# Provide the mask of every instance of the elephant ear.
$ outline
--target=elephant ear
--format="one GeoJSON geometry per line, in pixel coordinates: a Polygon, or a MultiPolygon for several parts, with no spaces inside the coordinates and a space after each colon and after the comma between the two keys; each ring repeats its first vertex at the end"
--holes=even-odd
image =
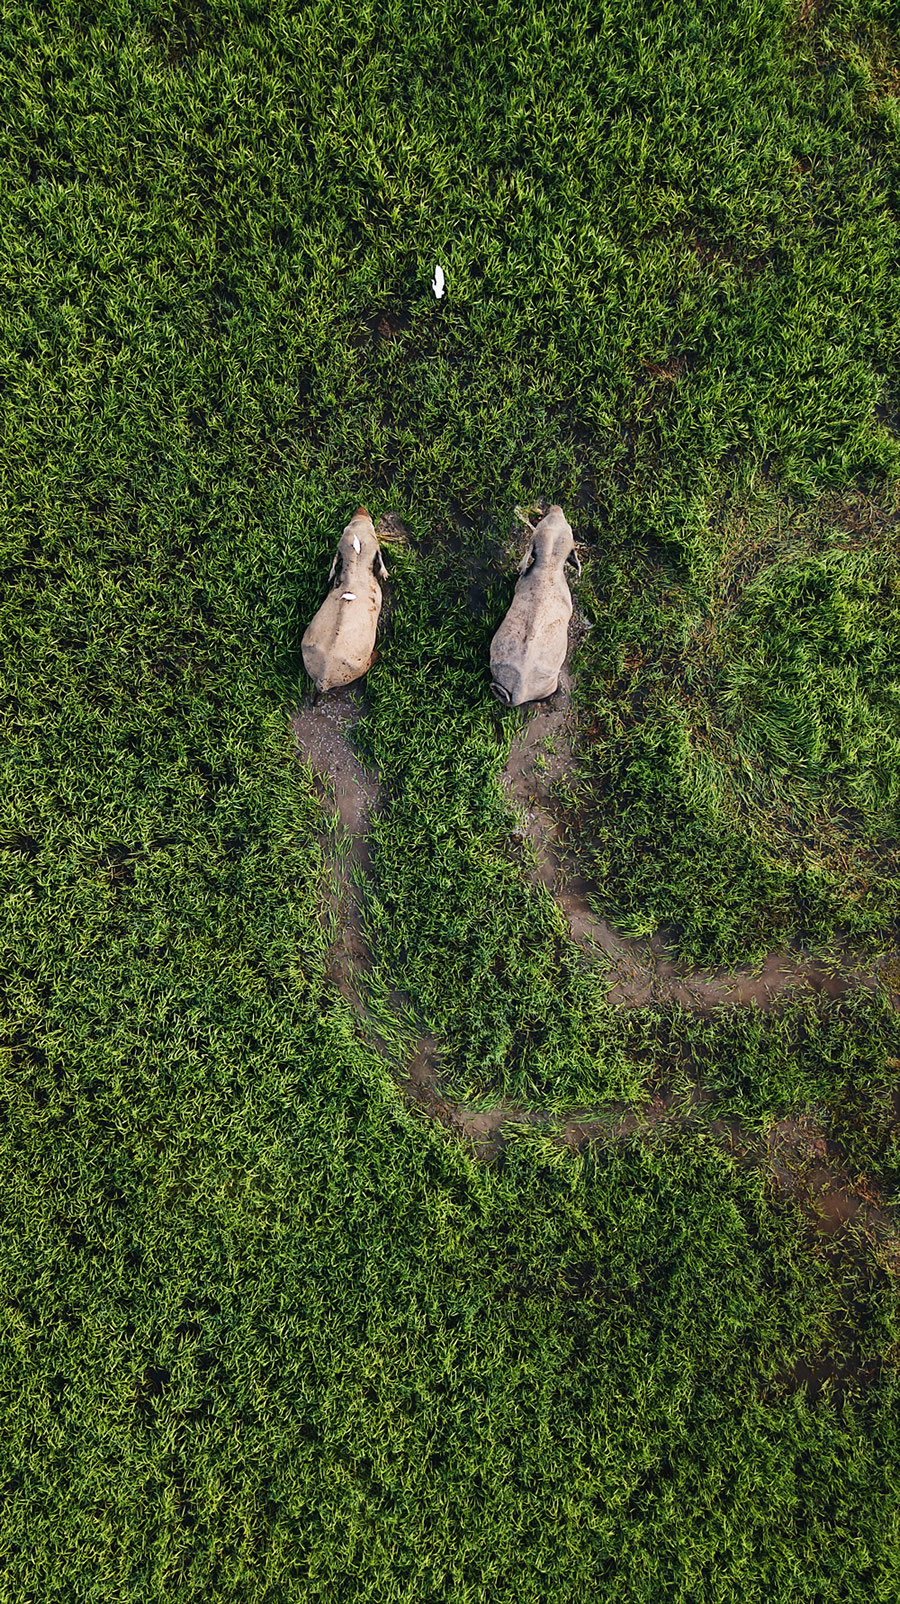
{"type": "Polygon", "coordinates": [[[534,548],[534,542],[532,538],[529,542],[524,555],[519,565],[519,575],[524,574],[530,565],[533,556],[534,548]]]}
{"type": "MultiPolygon", "coordinates": [[[[329,574],[329,582],[333,581],[335,577],[336,571],[341,556],[340,545],[335,553],[329,574]]],[[[341,583],[339,579],[337,583],[341,583]]]]}

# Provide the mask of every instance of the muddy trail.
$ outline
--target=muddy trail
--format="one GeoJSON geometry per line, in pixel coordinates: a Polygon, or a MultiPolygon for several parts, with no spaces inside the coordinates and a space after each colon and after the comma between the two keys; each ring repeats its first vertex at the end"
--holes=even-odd
{"type": "MultiPolygon", "coordinates": [[[[343,854],[330,853],[335,874],[335,886],[326,911],[327,922],[337,931],[329,951],[326,976],[359,1013],[365,1010],[359,979],[372,965],[363,931],[357,881],[371,870],[367,841],[370,817],[379,797],[378,777],[362,765],[350,742],[350,732],[366,710],[365,699],[354,686],[343,691],[328,693],[298,709],[291,717],[291,725],[300,753],[310,765],[322,801],[328,809],[336,811],[347,851],[343,854]]],[[[327,851],[334,843],[322,838],[327,851]]]]}
{"type": "MultiPolygon", "coordinates": [[[[536,1137],[574,1155],[592,1148],[610,1149],[632,1141],[673,1144],[695,1132],[713,1140],[737,1165],[760,1173],[772,1206],[798,1210],[809,1250],[823,1256],[842,1285],[860,1278],[865,1285],[877,1274],[900,1275],[900,1229],[872,1179],[849,1165],[840,1147],[829,1138],[827,1109],[812,1109],[778,1120],[759,1134],[736,1120],[716,1117],[712,1096],[697,1085],[681,1091],[661,1090],[641,1107],[621,1103],[607,1107],[602,1114],[586,1110],[559,1115],[544,1109],[521,1109],[505,1103],[489,1110],[462,1107],[447,1098],[442,1086],[440,1053],[432,1037],[420,1038],[402,1088],[409,1104],[443,1127],[484,1163],[497,1163],[511,1142],[536,1137]]],[[[892,1361],[890,1356],[862,1356],[851,1320],[842,1320],[825,1349],[800,1360],[760,1390],[764,1401],[801,1391],[812,1401],[824,1393],[840,1406],[844,1397],[871,1386],[892,1361]]]]}
{"type": "MultiPolygon", "coordinates": [[[[497,1164],[512,1141],[536,1137],[576,1156],[591,1148],[609,1149],[633,1141],[673,1144],[694,1132],[714,1141],[736,1165],[760,1173],[772,1206],[798,1210],[808,1249],[824,1258],[842,1286],[859,1280],[867,1286],[877,1274],[900,1275],[900,1233],[893,1209],[886,1206],[876,1183],[853,1167],[828,1134],[828,1110],[815,1108],[776,1121],[760,1134],[736,1120],[716,1117],[712,1096],[697,1085],[681,1091],[661,1090],[640,1107],[621,1103],[608,1106],[602,1114],[586,1110],[559,1115],[544,1109],[521,1109],[505,1103],[489,1110],[468,1108],[449,1100],[443,1089],[440,1052],[433,1038],[421,1036],[401,1087],[409,1105],[446,1130],[451,1139],[464,1142],[478,1160],[497,1164]]],[[[847,1395],[857,1395],[875,1382],[893,1362],[892,1355],[862,1356],[851,1317],[840,1319],[825,1348],[801,1359],[760,1389],[761,1402],[802,1391],[810,1402],[825,1394],[839,1407],[847,1395]]]]}
{"type": "MultiPolygon", "coordinates": [[[[715,1116],[713,1097],[697,1085],[681,1091],[661,1090],[641,1107],[621,1103],[608,1106],[602,1114],[586,1110],[559,1115],[544,1109],[521,1109],[505,1103],[489,1110],[468,1108],[448,1100],[442,1087],[440,1051],[431,1037],[420,1038],[402,1088],[409,1104],[465,1143],[476,1158],[488,1164],[498,1162],[511,1142],[538,1137],[558,1150],[578,1155],[590,1148],[610,1149],[632,1141],[673,1144],[695,1132],[713,1140],[737,1166],[760,1173],[772,1206],[797,1209],[809,1248],[824,1255],[841,1281],[850,1262],[864,1278],[881,1271],[900,1276],[900,1234],[893,1209],[887,1206],[873,1178],[849,1165],[839,1146],[828,1136],[828,1111],[816,1108],[778,1120],[760,1134],[738,1121],[715,1116]]],[[[873,1382],[881,1372],[882,1360],[862,1360],[855,1350],[854,1332],[849,1328],[838,1333],[837,1352],[827,1352],[800,1362],[776,1380],[775,1392],[804,1390],[813,1398],[826,1389],[839,1401],[846,1390],[873,1382]]]]}
{"type": "MultiPolygon", "coordinates": [[[[674,1000],[697,1013],[728,1005],[773,1008],[788,995],[805,992],[838,998],[858,985],[874,990],[880,985],[879,975],[835,959],[833,967],[798,954],[772,953],[759,969],[701,975],[680,970],[666,958],[659,938],[644,943],[623,936],[591,908],[589,885],[568,867],[550,807],[551,788],[573,762],[569,680],[565,671],[558,693],[523,717],[501,779],[518,816],[518,837],[531,843],[536,853],[535,882],[547,888],[567,918],[573,940],[607,969],[610,1001],[624,1007],[662,1006],[674,1000]]],[[[362,765],[352,743],[352,730],[367,708],[358,686],[310,700],[291,717],[297,748],[313,770],[324,803],[336,811],[347,851],[334,859],[336,888],[326,913],[337,931],[329,956],[328,977],[362,1017],[367,1014],[361,982],[372,963],[363,932],[358,886],[371,870],[366,836],[380,793],[378,774],[362,765]]],[[[407,1091],[412,1101],[428,1105],[439,1118],[471,1139],[486,1158],[499,1150],[500,1134],[509,1120],[528,1126],[553,1124],[553,1117],[541,1111],[526,1112],[503,1104],[485,1113],[448,1103],[440,1090],[436,1046],[424,1035],[408,1070],[407,1091]]],[[[600,1130],[593,1118],[573,1116],[562,1126],[562,1140],[576,1148],[600,1130]]],[[[623,1110],[617,1138],[670,1111],[670,1103],[640,1115],[623,1110]]]]}

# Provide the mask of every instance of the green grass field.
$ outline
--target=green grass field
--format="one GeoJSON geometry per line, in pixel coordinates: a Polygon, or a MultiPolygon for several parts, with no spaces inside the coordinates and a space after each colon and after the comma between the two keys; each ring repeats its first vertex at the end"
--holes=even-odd
{"type": "Polygon", "coordinates": [[[555,0],[547,9],[135,0],[14,2],[0,18],[1,232],[0,1081],[0,1604],[366,1601],[894,1604],[900,1593],[900,1259],[860,1226],[828,1234],[713,1135],[712,1114],[765,1138],[774,1122],[815,1109],[856,1185],[900,1205],[900,1030],[888,988],[697,1017],[677,1008],[618,1010],[515,853],[499,776],[513,728],[489,695],[488,645],[511,597],[511,509],[543,495],[565,507],[586,566],[573,591],[589,629],[575,659],[578,764],[558,790],[558,814],[601,912],[626,935],[661,934],[684,965],[737,966],[789,945],[900,971],[900,13],[895,0],[555,0]],[[388,551],[390,608],[357,742],[382,779],[363,902],[378,1043],[328,976],[329,815],[288,719],[308,691],[299,650],[342,528],[358,503],[403,519],[409,541],[388,551]],[[439,1042],[449,1094],[475,1103],[599,1110],[702,1084],[712,1099],[684,1135],[567,1150],[524,1131],[491,1164],[407,1102],[401,1083],[419,1030],[439,1042]]]}

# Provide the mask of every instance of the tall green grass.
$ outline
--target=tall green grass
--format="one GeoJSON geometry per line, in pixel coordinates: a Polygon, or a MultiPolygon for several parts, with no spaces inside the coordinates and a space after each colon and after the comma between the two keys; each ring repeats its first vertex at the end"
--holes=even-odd
{"type": "Polygon", "coordinates": [[[379,1055],[327,976],[328,817],[292,747],[287,714],[307,689],[299,649],[341,527],[357,502],[402,516],[412,539],[392,554],[391,609],[358,740],[384,781],[365,902],[377,1001],[393,994],[437,1036],[457,1092],[571,1107],[703,1078],[724,1107],[757,1127],[810,1100],[826,1107],[852,1162],[896,1190],[896,1016],[882,999],[716,1019],[616,1011],[513,854],[498,776],[510,734],[487,690],[487,647],[512,591],[511,506],[543,494],[562,502],[589,557],[578,600],[594,623],[575,665],[584,736],[577,783],[559,802],[603,908],[631,929],[661,926],[683,957],[738,962],[778,940],[893,942],[896,886],[895,685],[898,286],[896,16],[889,4],[676,6],[557,4],[549,12],[183,3],[57,4],[12,7],[0,23],[4,128],[0,319],[2,1056],[0,1600],[535,1599],[886,1599],[897,1596],[896,1297],[889,1271],[864,1245],[813,1242],[801,1216],[699,1133],[681,1146],[569,1157],[522,1138],[490,1169],[404,1105],[400,1046],[379,1055]],[[867,507],[856,534],[820,498],[867,507]],[[437,261],[448,276],[443,302],[428,287],[437,261]],[[805,1390],[803,1370],[844,1380],[805,1390]]]}

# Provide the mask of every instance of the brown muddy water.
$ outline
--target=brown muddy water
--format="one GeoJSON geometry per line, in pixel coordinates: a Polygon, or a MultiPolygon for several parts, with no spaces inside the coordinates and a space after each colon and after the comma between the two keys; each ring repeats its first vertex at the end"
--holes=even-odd
{"type": "MultiPolygon", "coordinates": [[[[565,919],[572,940],[605,974],[609,1003],[623,1007],[665,1006],[674,1003],[703,1015],[723,1006],[779,1007],[789,996],[816,995],[836,1000],[858,986],[875,992],[883,983],[876,969],[866,969],[838,950],[828,962],[797,952],[773,951],[760,966],[708,972],[686,970],[670,960],[660,934],[643,941],[623,936],[594,908],[590,886],[567,854],[554,811],[553,789],[573,768],[575,731],[571,703],[571,656],[587,629],[576,608],[571,626],[569,651],[557,692],[545,701],[508,714],[517,724],[500,781],[516,817],[512,838],[527,848],[528,876],[549,894],[565,919]]],[[[372,966],[364,938],[355,877],[364,880],[371,867],[367,842],[369,820],[379,800],[379,776],[363,766],[353,744],[352,731],[367,709],[363,690],[357,685],[309,699],[290,718],[299,752],[312,768],[324,802],[336,810],[349,851],[336,861],[337,887],[327,912],[340,928],[330,957],[329,976],[358,1010],[363,1006],[354,976],[372,966]]],[[[401,524],[389,531],[403,539],[401,524]]]]}

